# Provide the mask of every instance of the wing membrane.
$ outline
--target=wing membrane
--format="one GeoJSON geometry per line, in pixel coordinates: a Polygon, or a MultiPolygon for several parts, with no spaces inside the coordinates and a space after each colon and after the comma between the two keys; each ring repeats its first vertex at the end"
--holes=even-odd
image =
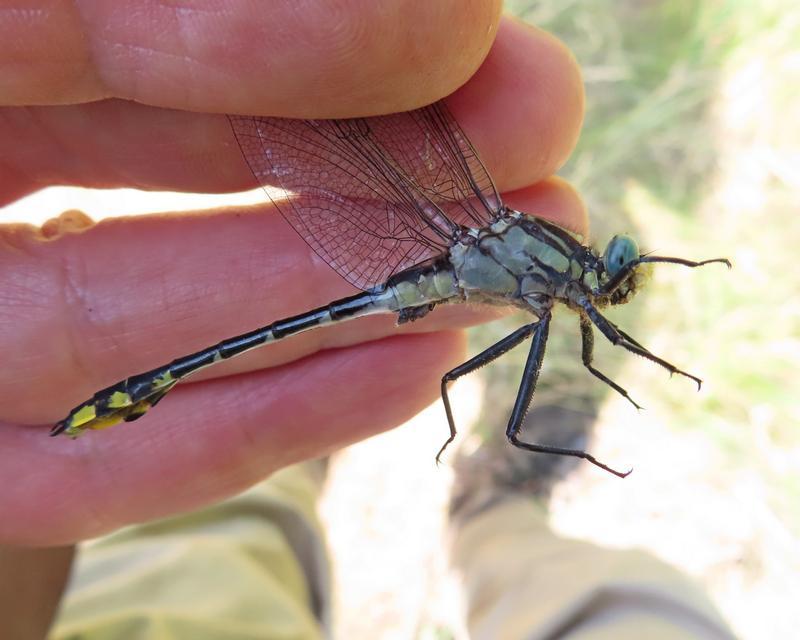
{"type": "Polygon", "coordinates": [[[332,120],[296,120],[250,116],[229,116],[236,138],[254,176],[286,220],[326,262],[355,287],[365,289],[384,281],[393,273],[446,250],[465,226],[484,226],[496,218],[502,205],[491,179],[466,136],[441,102],[415,111],[378,117],[332,120]],[[282,197],[272,197],[275,189],[282,197]]]}

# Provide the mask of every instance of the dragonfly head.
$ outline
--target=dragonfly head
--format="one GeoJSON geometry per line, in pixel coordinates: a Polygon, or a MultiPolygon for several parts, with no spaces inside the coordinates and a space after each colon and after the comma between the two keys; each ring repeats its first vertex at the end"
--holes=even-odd
{"type": "Polygon", "coordinates": [[[683,265],[692,268],[714,263],[725,264],[730,270],[731,264],[728,259],[720,258],[696,261],[675,257],[640,254],[635,240],[625,234],[614,236],[608,244],[602,256],[596,259],[593,270],[593,276],[596,280],[596,286],[591,286],[584,279],[584,286],[590,286],[596,299],[601,303],[614,305],[627,303],[647,280],[651,272],[653,263],[667,263],[683,265]]]}
{"type": "Polygon", "coordinates": [[[627,303],[641,287],[650,275],[651,269],[649,264],[643,263],[636,241],[630,236],[626,234],[617,234],[609,241],[600,259],[598,281],[602,296],[608,304],[614,305],[627,303]]]}
{"type": "Polygon", "coordinates": [[[606,247],[602,257],[604,267],[606,274],[610,277],[614,277],[626,266],[639,258],[639,252],[637,243],[632,237],[625,234],[618,234],[611,239],[606,247]]]}

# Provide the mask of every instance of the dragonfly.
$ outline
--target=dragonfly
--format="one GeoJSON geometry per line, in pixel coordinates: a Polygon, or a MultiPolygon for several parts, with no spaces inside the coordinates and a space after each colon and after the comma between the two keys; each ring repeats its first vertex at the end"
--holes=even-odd
{"type": "Polygon", "coordinates": [[[598,330],[609,342],[701,385],[701,380],[654,354],[603,315],[603,308],[627,303],[642,286],[653,263],[672,263],[694,268],[713,263],[731,264],[725,258],[697,261],[641,253],[631,235],[615,235],[601,253],[584,243],[583,237],[543,218],[506,207],[483,161],[443,101],[413,111],[382,116],[325,120],[297,120],[256,116],[228,115],[229,122],[247,165],[273,205],[308,245],[359,293],[239,335],[110,386],[74,408],[52,428],[51,435],[77,436],[85,432],[139,419],[181,381],[203,369],[256,348],[305,331],[374,314],[396,314],[398,324],[416,321],[443,304],[474,303],[511,307],[527,311],[533,320],[442,376],[440,390],[450,434],[435,457],[437,462],[457,433],[447,389],[452,382],[488,364],[529,339],[532,343],[505,434],[512,445],[527,451],[581,458],[621,478],[631,472],[617,471],[585,451],[526,441],[520,431],[533,397],[544,358],[553,309],[559,303],[578,313],[583,362],[590,373],[636,406],[628,392],[593,366],[594,329],[598,330]]]}

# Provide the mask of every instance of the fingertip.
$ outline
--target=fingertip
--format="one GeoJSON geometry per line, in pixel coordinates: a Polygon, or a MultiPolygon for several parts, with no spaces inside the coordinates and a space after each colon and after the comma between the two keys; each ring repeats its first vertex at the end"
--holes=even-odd
{"type": "Polygon", "coordinates": [[[512,189],[535,183],[557,171],[569,157],[579,136],[584,110],[584,90],[579,66],[569,49],[554,36],[540,29],[512,19],[503,19],[495,43],[487,59],[472,79],[448,99],[448,103],[495,176],[501,176],[505,188],[512,189]]]}
{"type": "Polygon", "coordinates": [[[265,3],[229,2],[224,11],[210,10],[200,5],[180,11],[168,6],[141,13],[136,20],[109,9],[102,10],[93,22],[95,31],[113,24],[116,36],[137,42],[116,56],[105,50],[106,73],[115,95],[149,104],[187,110],[299,118],[335,118],[376,115],[408,110],[436,101],[468,80],[487,55],[495,36],[501,8],[500,0],[465,3],[461,0],[382,0],[307,1],[300,6],[290,0],[265,3]],[[155,23],[167,25],[160,30],[152,29],[155,23]]]}

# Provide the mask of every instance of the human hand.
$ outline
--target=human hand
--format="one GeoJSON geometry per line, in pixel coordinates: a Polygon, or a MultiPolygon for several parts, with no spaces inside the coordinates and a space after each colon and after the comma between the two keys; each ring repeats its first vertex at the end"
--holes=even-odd
{"type": "MultiPolygon", "coordinates": [[[[370,318],[307,333],[217,366],[178,386],[143,420],[71,441],[46,437],[51,424],[98,389],[232,335],[349,294],[348,286],[306,246],[268,203],[256,208],[110,220],[53,238],[28,226],[6,225],[0,231],[0,453],[0,544],[61,544],[95,536],[124,525],[192,509],[238,492],[289,463],[322,455],[403,422],[437,397],[440,376],[464,357],[460,327],[471,321],[463,312],[445,308],[399,333],[389,317],[370,318]]],[[[0,29],[0,203],[52,184],[225,192],[254,187],[227,122],[224,112],[299,117],[340,117],[400,111],[427,104],[459,88],[447,101],[511,205],[582,231],[586,223],[582,204],[567,184],[550,176],[565,161],[576,139],[582,115],[582,89],[576,64],[563,46],[543,32],[498,17],[499,3],[393,1],[388,3],[352,2],[335,9],[323,1],[295,14],[295,2],[229,3],[224,12],[159,5],[135,14],[114,3],[56,3],[39,13],[3,12],[0,29]]]]}

